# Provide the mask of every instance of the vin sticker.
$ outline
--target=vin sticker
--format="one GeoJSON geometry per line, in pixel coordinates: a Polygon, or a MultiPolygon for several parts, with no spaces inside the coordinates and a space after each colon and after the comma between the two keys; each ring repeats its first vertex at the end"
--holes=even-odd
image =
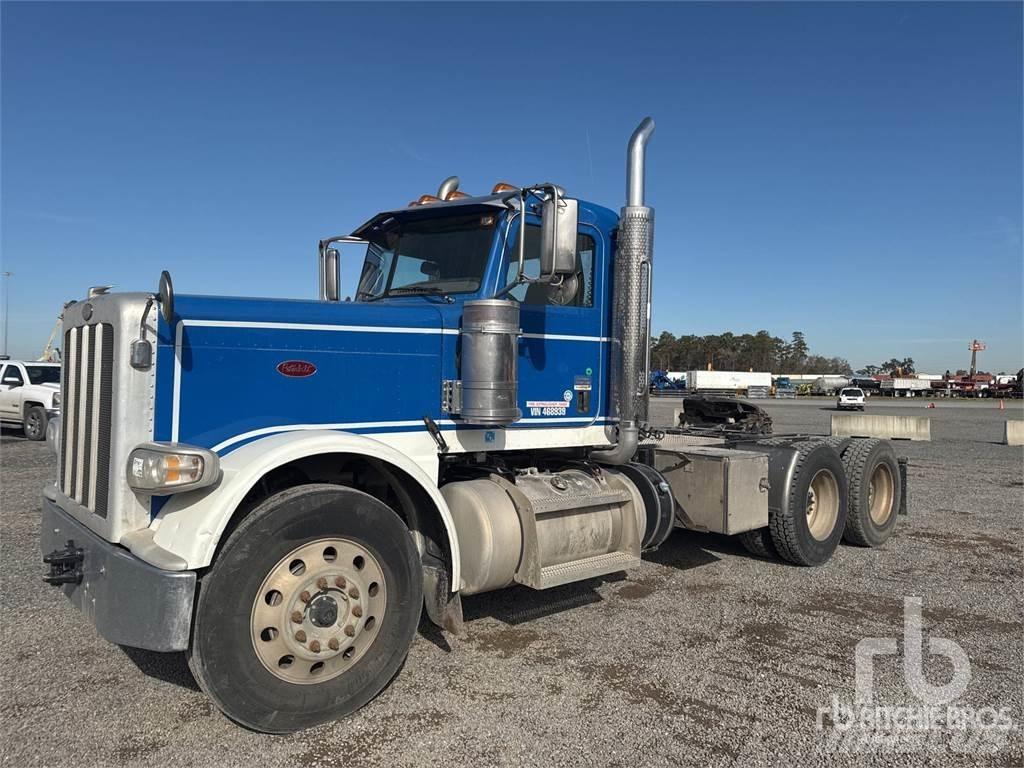
{"type": "Polygon", "coordinates": [[[567,403],[564,399],[557,401],[527,401],[526,406],[530,411],[530,416],[562,416],[566,415],[567,403]]]}

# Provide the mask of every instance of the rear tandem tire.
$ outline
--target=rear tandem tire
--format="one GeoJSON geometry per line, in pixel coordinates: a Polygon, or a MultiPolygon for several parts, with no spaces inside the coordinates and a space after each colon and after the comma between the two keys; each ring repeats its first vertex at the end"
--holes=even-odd
{"type": "Polygon", "coordinates": [[[848,498],[848,485],[842,461],[834,448],[822,441],[806,441],[792,445],[799,451],[785,511],[769,509],[769,528],[772,541],[780,556],[792,563],[804,566],[821,565],[829,560],[843,536],[846,521],[848,498]]]}
{"type": "Polygon", "coordinates": [[[902,489],[898,462],[893,447],[888,441],[877,439],[855,439],[842,452],[842,461],[849,481],[849,506],[843,539],[852,544],[867,547],[878,547],[885,543],[895,530],[897,512],[902,489]]]}
{"type": "Polygon", "coordinates": [[[406,525],[392,509],[366,493],[336,485],[314,484],[287,489],[262,502],[234,530],[199,583],[188,663],[198,683],[228,717],[249,728],[269,733],[289,733],[350,714],[373,699],[401,669],[416,631],[423,601],[420,558],[406,525]]]}
{"type": "Polygon", "coordinates": [[[766,528],[741,532],[738,536],[741,543],[748,552],[755,556],[766,559],[776,559],[778,554],[772,541],[770,530],[766,528]]]}

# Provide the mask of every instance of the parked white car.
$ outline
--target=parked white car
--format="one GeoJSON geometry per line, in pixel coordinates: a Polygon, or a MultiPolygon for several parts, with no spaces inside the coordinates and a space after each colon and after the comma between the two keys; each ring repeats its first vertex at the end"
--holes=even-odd
{"type": "Polygon", "coordinates": [[[44,440],[48,421],[59,414],[60,404],[60,385],[61,367],[59,363],[32,362],[0,360],[0,422],[20,426],[29,440],[44,440]]]}
{"type": "Polygon", "coordinates": [[[838,397],[836,406],[838,410],[851,409],[865,410],[865,393],[861,388],[847,387],[840,390],[838,397]]]}

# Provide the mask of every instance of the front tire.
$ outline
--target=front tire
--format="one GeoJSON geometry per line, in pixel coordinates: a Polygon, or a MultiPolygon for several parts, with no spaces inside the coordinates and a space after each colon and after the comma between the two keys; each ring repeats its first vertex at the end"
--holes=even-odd
{"type": "Polygon", "coordinates": [[[821,565],[829,560],[842,538],[846,522],[848,498],[848,485],[842,461],[834,448],[822,441],[808,441],[792,445],[798,451],[785,509],[769,510],[769,527],[772,541],[780,556],[793,563],[805,566],[821,565]]]}
{"type": "Polygon", "coordinates": [[[423,599],[419,556],[406,526],[394,511],[368,494],[340,486],[317,484],[287,489],[262,502],[235,529],[200,582],[188,662],[198,683],[228,717],[247,727],[269,733],[289,733],[350,714],[372,700],[400,670],[415,635],[423,599]]]}
{"type": "Polygon", "coordinates": [[[26,410],[23,427],[24,433],[28,440],[37,441],[42,441],[45,437],[48,419],[46,411],[42,406],[31,406],[26,410]]]}

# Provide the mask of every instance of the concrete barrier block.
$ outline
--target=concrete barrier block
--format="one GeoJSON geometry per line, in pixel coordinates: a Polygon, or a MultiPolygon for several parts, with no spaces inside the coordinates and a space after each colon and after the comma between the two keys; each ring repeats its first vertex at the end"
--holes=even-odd
{"type": "Polygon", "coordinates": [[[836,414],[831,416],[831,434],[837,436],[860,437],[870,437],[919,441],[930,441],[930,417],[877,415],[869,414],[840,415],[836,414]]]}
{"type": "Polygon", "coordinates": [[[1024,420],[1008,420],[1005,422],[1004,437],[1004,444],[1012,446],[1017,446],[1024,445],[1024,420]]]}

